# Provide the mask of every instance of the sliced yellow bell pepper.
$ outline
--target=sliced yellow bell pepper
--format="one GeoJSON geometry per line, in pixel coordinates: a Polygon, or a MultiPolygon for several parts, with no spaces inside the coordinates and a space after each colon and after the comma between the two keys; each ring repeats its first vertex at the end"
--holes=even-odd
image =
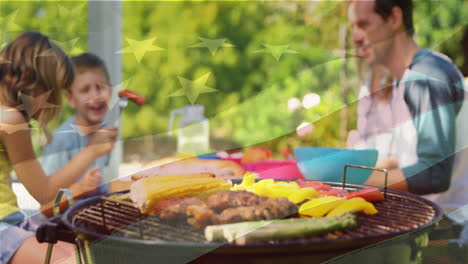
{"type": "Polygon", "coordinates": [[[294,203],[299,203],[305,201],[303,200],[311,199],[319,197],[319,193],[313,188],[309,187],[305,187],[298,190],[289,196],[288,197],[289,200],[294,203]]]}
{"type": "Polygon", "coordinates": [[[268,185],[275,184],[274,180],[272,179],[264,179],[259,181],[255,184],[262,185],[268,185]]]}
{"type": "Polygon", "coordinates": [[[316,217],[321,217],[325,215],[330,211],[345,201],[345,199],[339,197],[331,196],[326,196],[328,197],[323,197],[311,200],[303,204],[299,207],[299,214],[304,215],[306,215],[316,217]]]}
{"type": "Polygon", "coordinates": [[[243,179],[241,183],[241,185],[245,186],[248,187],[246,186],[251,186],[255,184],[255,175],[252,173],[248,172],[244,174],[243,179]]]}
{"type": "Polygon", "coordinates": [[[298,189],[301,187],[295,182],[294,182],[279,181],[275,183],[275,185],[284,186],[289,188],[298,189]]]}
{"type": "Polygon", "coordinates": [[[283,197],[287,198],[291,196],[291,199],[297,203],[301,202],[307,199],[315,198],[319,196],[315,189],[311,188],[302,188],[295,182],[279,181],[275,182],[274,179],[265,179],[255,182],[257,176],[253,173],[247,172],[244,176],[242,181],[240,184],[236,184],[230,189],[233,191],[247,191],[252,192],[260,196],[263,196],[271,198],[276,198],[283,197]]]}
{"type": "Polygon", "coordinates": [[[252,191],[253,187],[256,183],[255,182],[256,175],[254,173],[248,172],[244,174],[242,181],[240,184],[234,184],[232,188],[230,189],[233,191],[244,191],[242,190],[248,191],[252,191]]]}
{"type": "Polygon", "coordinates": [[[268,186],[268,192],[267,196],[271,198],[286,197],[288,197],[300,189],[298,188],[300,187],[292,185],[288,185],[276,183],[277,184],[275,184],[268,186]]]}
{"type": "Polygon", "coordinates": [[[234,191],[241,191],[246,189],[243,185],[239,184],[234,184],[232,188],[229,190],[234,191]]]}
{"type": "Polygon", "coordinates": [[[270,189],[274,184],[274,180],[272,179],[264,179],[266,180],[261,180],[256,183],[252,186],[252,192],[260,196],[263,196],[270,197],[270,189]]]}
{"type": "Polygon", "coordinates": [[[266,196],[268,194],[268,190],[267,186],[260,184],[257,183],[252,186],[252,192],[256,194],[257,195],[262,196],[266,196]]]}
{"type": "Polygon", "coordinates": [[[329,217],[345,213],[345,212],[354,211],[363,211],[365,214],[372,215],[379,213],[372,203],[369,202],[364,199],[359,197],[356,197],[351,199],[347,200],[336,207],[327,214],[327,217],[329,217]]]}

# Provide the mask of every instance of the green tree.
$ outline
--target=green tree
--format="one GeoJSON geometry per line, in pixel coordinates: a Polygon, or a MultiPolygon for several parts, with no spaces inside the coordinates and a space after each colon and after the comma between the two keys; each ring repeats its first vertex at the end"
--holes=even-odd
{"type": "MultiPolygon", "coordinates": [[[[194,103],[204,105],[211,122],[211,135],[222,140],[235,142],[239,147],[263,143],[275,149],[290,145],[308,145],[343,146],[343,137],[340,133],[340,124],[346,117],[350,129],[355,125],[355,111],[356,91],[359,86],[354,61],[335,51],[343,48],[339,32],[347,22],[346,1],[123,1],[123,47],[126,51],[132,42],[152,40],[153,49],[140,56],[130,52],[123,54],[123,73],[126,88],[134,90],[148,98],[148,104],[140,108],[130,104],[123,114],[123,137],[130,140],[149,135],[159,136],[166,133],[170,111],[191,103],[188,98],[169,96],[182,88],[180,79],[195,80],[209,73],[205,86],[214,88],[217,92],[200,94],[194,103]],[[320,104],[311,108],[288,112],[287,101],[294,97],[300,99],[311,92],[320,96],[320,104]],[[304,121],[314,123],[315,129],[313,136],[304,140],[298,139],[294,131],[304,121]],[[348,113],[340,116],[337,111],[348,106],[348,113]],[[351,92],[343,97],[343,87],[352,87],[351,92]],[[342,75],[345,69],[347,73],[345,81],[342,75]]],[[[32,1],[26,2],[2,1],[0,11],[0,40],[3,45],[25,30],[36,30],[50,36],[72,56],[87,50],[87,1],[32,1]]],[[[449,55],[459,67],[467,63],[460,42],[466,31],[468,1],[456,0],[438,1],[420,0],[416,2],[414,19],[416,28],[416,39],[421,46],[438,50],[449,55]]],[[[73,112],[65,106],[61,121],[69,117],[73,112]]]]}

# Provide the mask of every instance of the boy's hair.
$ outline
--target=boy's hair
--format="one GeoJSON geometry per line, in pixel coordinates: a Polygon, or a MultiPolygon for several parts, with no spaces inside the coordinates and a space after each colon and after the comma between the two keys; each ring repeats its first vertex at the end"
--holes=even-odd
{"type": "MultiPolygon", "coordinates": [[[[5,105],[14,108],[21,106],[34,108],[38,106],[28,106],[28,102],[23,102],[25,95],[36,97],[46,93],[50,93],[47,99],[47,102],[56,106],[61,106],[61,89],[68,89],[74,81],[74,69],[70,60],[60,47],[53,42],[45,35],[35,32],[27,32],[22,34],[6,46],[0,53],[0,102],[5,105]]],[[[57,117],[60,111],[60,107],[39,107],[41,111],[38,120],[40,125],[44,127],[49,121],[57,117]]],[[[27,109],[23,113],[28,120],[33,113],[28,113],[27,109]]]]}
{"type": "Polygon", "coordinates": [[[412,0],[375,0],[374,11],[378,14],[385,20],[391,15],[393,6],[399,7],[402,11],[403,24],[408,35],[412,36],[414,34],[413,15],[413,4],[412,0]]]}
{"type": "Polygon", "coordinates": [[[71,60],[74,66],[77,73],[92,69],[99,69],[103,71],[105,75],[108,82],[110,82],[109,74],[108,73],[107,69],[103,60],[96,55],[91,53],[85,53],[78,55],[71,58],[71,60]]]}

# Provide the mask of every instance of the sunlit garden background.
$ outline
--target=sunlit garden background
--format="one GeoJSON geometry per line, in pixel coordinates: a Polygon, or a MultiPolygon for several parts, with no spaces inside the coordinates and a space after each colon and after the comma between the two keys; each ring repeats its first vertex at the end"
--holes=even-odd
{"type": "MultiPolygon", "coordinates": [[[[140,108],[130,105],[122,115],[122,131],[124,160],[148,160],[171,155],[175,152],[175,138],[167,136],[169,115],[172,110],[192,103],[205,105],[205,115],[210,121],[211,152],[260,144],[270,147],[277,156],[283,148],[303,145],[339,147],[345,145],[347,132],[356,126],[355,102],[360,84],[356,69],[356,61],[349,55],[352,51],[349,27],[347,22],[345,1],[168,1],[124,1],[122,11],[122,49],[113,51],[123,55],[123,83],[119,87],[135,90],[147,98],[148,104],[140,108]],[[176,96],[184,80],[205,82],[212,92],[199,94],[196,98],[176,96]],[[303,123],[313,124],[313,133],[303,138],[296,136],[296,129],[303,123]],[[144,41],[152,47],[146,52],[131,51],[134,41],[144,41]]],[[[47,34],[72,56],[88,50],[88,2],[79,1],[0,1],[0,41],[3,46],[23,31],[34,30],[47,34]]],[[[418,0],[415,13],[416,39],[422,47],[434,49],[450,56],[466,76],[468,72],[467,46],[468,30],[468,2],[461,0],[418,0]]],[[[70,116],[73,112],[65,106],[61,119],[51,129],[70,116]]]]}

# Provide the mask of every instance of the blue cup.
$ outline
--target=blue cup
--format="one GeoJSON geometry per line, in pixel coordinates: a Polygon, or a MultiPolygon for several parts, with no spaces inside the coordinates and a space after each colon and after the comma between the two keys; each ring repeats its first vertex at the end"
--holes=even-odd
{"type": "MultiPolygon", "coordinates": [[[[358,150],[352,149],[317,147],[297,147],[294,150],[299,169],[305,178],[311,180],[338,182],[342,182],[342,178],[344,173],[344,166],[347,164],[357,165],[370,167],[374,167],[376,163],[378,154],[377,150],[373,149],[358,150]]],[[[372,172],[371,170],[352,168],[348,168],[346,183],[362,184],[365,182],[372,172]]]]}

